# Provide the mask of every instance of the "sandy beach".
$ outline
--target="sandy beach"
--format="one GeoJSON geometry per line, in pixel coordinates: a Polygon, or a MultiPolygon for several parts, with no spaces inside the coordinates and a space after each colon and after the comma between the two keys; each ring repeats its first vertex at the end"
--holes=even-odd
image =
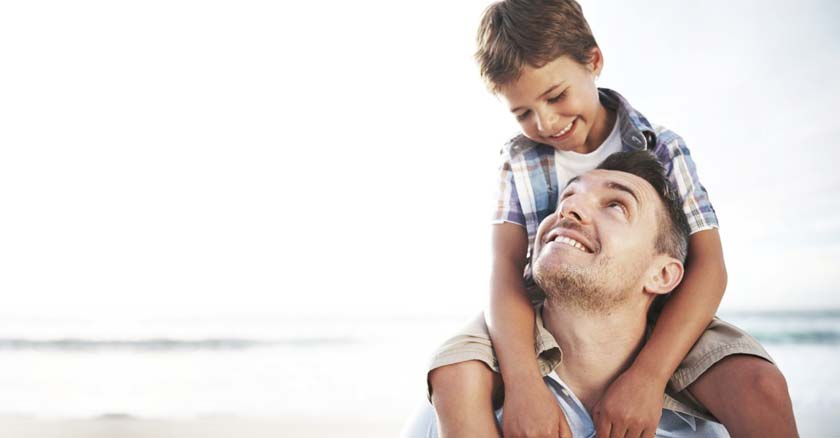
{"type": "Polygon", "coordinates": [[[6,416],[0,418],[0,427],[3,436],[19,438],[203,438],[229,438],[233,437],[264,438],[290,437],[299,438],[324,437],[361,438],[392,438],[399,435],[402,423],[398,421],[280,417],[272,418],[243,418],[230,416],[208,417],[189,419],[144,419],[125,416],[107,416],[89,419],[41,419],[30,417],[6,416]]]}
{"type": "MultiPolygon", "coordinates": [[[[426,344],[444,335],[429,332],[451,330],[444,323],[424,323],[416,326],[396,323],[386,333],[411,334],[412,344],[384,339],[343,344],[288,345],[240,350],[132,351],[0,351],[5,372],[0,378],[0,404],[6,412],[0,413],[0,438],[187,438],[338,437],[397,438],[403,426],[424,399],[424,353],[432,348],[426,344]],[[403,367],[369,366],[387,363],[396,355],[407,364],[403,367]]],[[[770,343],[767,347],[788,379],[800,434],[804,437],[840,437],[840,404],[836,392],[840,350],[833,344],[770,343]]],[[[807,325],[833,334],[835,318],[820,322],[809,316],[807,325]]],[[[760,332],[761,324],[779,326],[778,319],[764,318],[753,324],[760,332]]],[[[795,332],[788,317],[784,330],[795,332]]],[[[353,321],[353,330],[362,330],[361,325],[353,321]]],[[[369,339],[360,333],[357,339],[369,339]]]]}
{"type": "MultiPolygon", "coordinates": [[[[320,437],[365,438],[397,438],[403,425],[402,419],[372,420],[343,418],[291,417],[282,416],[265,418],[226,416],[210,416],[185,419],[166,419],[142,418],[120,415],[107,415],[102,417],[83,419],[46,419],[24,416],[0,416],[0,428],[3,437],[28,438],[268,438],[311,438],[320,437]]],[[[797,413],[797,420],[801,437],[840,437],[840,421],[831,414],[829,409],[800,409],[797,413]]]]}

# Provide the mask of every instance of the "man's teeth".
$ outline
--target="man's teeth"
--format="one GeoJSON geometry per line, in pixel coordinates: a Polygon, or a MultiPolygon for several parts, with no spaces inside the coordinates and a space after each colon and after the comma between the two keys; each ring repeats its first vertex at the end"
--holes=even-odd
{"type": "Polygon", "coordinates": [[[565,134],[570,130],[573,125],[575,120],[573,119],[568,125],[561,130],[562,131],[550,137],[559,137],[565,134]]]}
{"type": "Polygon", "coordinates": [[[553,241],[563,243],[567,245],[571,246],[584,252],[588,252],[584,246],[582,244],[575,240],[568,237],[562,236],[557,238],[553,241]]]}

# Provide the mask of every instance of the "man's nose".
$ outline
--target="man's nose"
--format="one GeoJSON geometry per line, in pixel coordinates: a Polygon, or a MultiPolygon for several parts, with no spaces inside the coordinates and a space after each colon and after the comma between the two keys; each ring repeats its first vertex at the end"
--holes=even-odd
{"type": "Polygon", "coordinates": [[[578,222],[582,224],[589,222],[590,218],[586,204],[587,200],[585,195],[577,194],[568,197],[561,201],[560,205],[557,212],[560,219],[567,218],[578,222]]]}

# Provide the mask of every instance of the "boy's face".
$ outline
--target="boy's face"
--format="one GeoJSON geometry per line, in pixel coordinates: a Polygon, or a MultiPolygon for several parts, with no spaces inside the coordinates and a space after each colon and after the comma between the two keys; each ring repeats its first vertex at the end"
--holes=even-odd
{"type": "Polygon", "coordinates": [[[518,120],[525,136],[533,141],[551,146],[558,150],[588,153],[599,147],[612,129],[612,125],[607,126],[608,115],[605,108],[600,104],[595,78],[599,74],[603,64],[600,50],[596,48],[593,52],[592,63],[583,66],[568,56],[562,56],[539,68],[525,66],[517,80],[501,88],[499,96],[518,120]]]}

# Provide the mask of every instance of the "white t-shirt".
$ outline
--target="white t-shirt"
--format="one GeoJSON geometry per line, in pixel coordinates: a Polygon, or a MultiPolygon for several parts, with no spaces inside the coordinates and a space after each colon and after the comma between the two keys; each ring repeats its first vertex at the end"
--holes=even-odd
{"type": "Polygon", "coordinates": [[[620,116],[616,113],[616,119],[613,127],[610,133],[601,145],[590,153],[584,154],[571,151],[565,151],[555,150],[555,159],[558,182],[558,187],[562,190],[570,179],[578,175],[582,174],[595,168],[605,159],[613,153],[622,151],[622,143],[620,133],[620,116]]]}

